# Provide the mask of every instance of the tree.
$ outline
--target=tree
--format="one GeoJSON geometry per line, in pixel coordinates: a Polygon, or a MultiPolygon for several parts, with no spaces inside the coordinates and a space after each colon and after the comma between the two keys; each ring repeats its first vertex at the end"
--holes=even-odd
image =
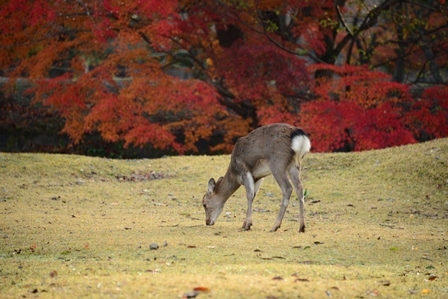
{"type": "Polygon", "coordinates": [[[410,111],[406,116],[405,122],[406,124],[419,141],[425,141],[437,138],[448,137],[448,86],[435,86],[425,90],[421,98],[414,101],[409,109],[410,111]]]}
{"type": "Polygon", "coordinates": [[[448,8],[444,1],[393,1],[373,1],[369,3],[359,2],[351,5],[350,9],[338,14],[344,29],[336,48],[343,51],[336,54],[343,53],[347,64],[367,64],[375,69],[382,68],[387,68],[392,75],[394,81],[404,83],[430,83],[443,84],[447,79],[443,79],[442,70],[447,68],[447,54],[445,50],[447,45],[448,31],[448,24],[447,20],[448,8]]]}
{"type": "Polygon", "coordinates": [[[0,44],[0,66],[3,76],[10,78],[8,88],[14,88],[14,80],[23,77],[33,82],[35,99],[58,111],[65,120],[64,131],[77,143],[86,135],[98,131],[106,141],[124,141],[126,145],[152,143],[156,148],[171,149],[180,153],[196,151],[198,142],[216,137],[221,139],[212,149],[216,151],[229,151],[235,139],[260,125],[280,121],[303,125],[317,138],[318,150],[363,149],[394,145],[396,133],[405,142],[413,142],[409,135],[395,132],[411,132],[412,120],[404,124],[405,104],[412,101],[406,86],[391,82],[390,77],[365,67],[350,66],[363,63],[373,67],[381,64],[377,58],[381,49],[388,49],[388,64],[396,66],[398,75],[401,71],[402,60],[417,41],[418,36],[429,36],[433,33],[442,40],[435,42],[428,39],[420,49],[424,52],[429,49],[434,57],[428,60],[434,62],[440,71],[446,61],[440,50],[446,43],[442,5],[430,5],[430,12],[417,15],[423,21],[438,16],[439,24],[422,23],[406,37],[402,34],[412,26],[403,20],[392,33],[385,24],[395,21],[394,12],[415,4],[409,1],[379,1],[377,6],[367,5],[362,1],[333,1],[269,0],[238,1],[186,0],[182,1],[80,0],[9,0],[0,6],[0,44]],[[352,122],[338,128],[339,134],[309,121],[318,116],[337,124],[338,115],[345,117],[352,113],[364,113],[372,122],[352,122]],[[385,109],[391,113],[381,119],[384,125],[376,126],[373,122],[385,109]],[[368,138],[373,131],[378,132],[378,138],[368,138]],[[345,55],[345,64],[336,67],[345,55]],[[390,137],[380,137],[385,131],[390,137]]]}
{"type": "Polygon", "coordinates": [[[155,147],[164,148],[170,147],[179,152],[194,151],[197,140],[209,138],[215,129],[226,133],[225,140],[231,143],[235,136],[242,135],[265,120],[269,110],[278,104],[284,107],[276,110],[286,110],[289,106],[284,94],[301,90],[308,76],[302,60],[290,57],[282,50],[264,42],[258,42],[256,37],[241,33],[235,37],[244,37],[244,42],[225,41],[228,28],[235,28],[226,19],[244,18],[250,24],[258,19],[251,19],[249,7],[240,15],[236,16],[231,7],[219,2],[166,1],[162,4],[158,1],[6,1],[1,8],[1,18],[7,20],[1,27],[3,48],[1,54],[1,64],[12,84],[14,78],[26,77],[34,81],[36,99],[58,110],[66,121],[64,131],[78,143],[86,132],[99,131],[106,141],[124,140],[127,145],[151,142],[155,147]],[[167,74],[178,68],[184,73],[190,73],[190,79],[185,81],[167,74]],[[215,14],[223,8],[224,15],[215,14]]]}
{"type": "Polygon", "coordinates": [[[411,101],[411,96],[406,85],[392,82],[390,76],[381,72],[369,71],[366,67],[348,66],[343,67],[324,65],[314,65],[312,69],[321,69],[337,74],[336,78],[320,78],[314,92],[318,96],[317,100],[302,105],[301,120],[302,127],[311,124],[308,128],[313,140],[313,148],[317,151],[343,151],[375,149],[406,144],[416,142],[412,132],[406,127],[407,123],[403,117],[405,113],[403,105],[411,101]]]}

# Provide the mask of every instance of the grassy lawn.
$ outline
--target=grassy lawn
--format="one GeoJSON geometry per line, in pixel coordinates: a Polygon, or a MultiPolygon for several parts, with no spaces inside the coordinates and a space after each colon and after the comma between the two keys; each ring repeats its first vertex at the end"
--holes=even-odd
{"type": "Polygon", "coordinates": [[[272,177],[266,178],[255,200],[252,231],[241,231],[246,209],[246,200],[242,187],[229,199],[223,213],[213,227],[207,227],[201,202],[209,178],[224,175],[230,156],[169,157],[160,159],[130,160],[115,160],[77,156],[41,154],[0,154],[0,298],[181,298],[196,295],[201,298],[448,298],[448,138],[427,143],[367,152],[343,154],[310,154],[305,157],[302,176],[306,194],[306,234],[298,233],[298,204],[296,198],[292,199],[281,228],[275,233],[268,232],[277,216],[281,193],[272,177]]]}

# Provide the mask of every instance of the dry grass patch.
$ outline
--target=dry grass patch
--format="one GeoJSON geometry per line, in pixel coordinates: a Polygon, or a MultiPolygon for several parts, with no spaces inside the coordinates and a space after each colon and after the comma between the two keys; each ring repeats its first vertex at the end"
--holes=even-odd
{"type": "Polygon", "coordinates": [[[141,298],[180,298],[199,286],[210,291],[198,293],[198,298],[357,298],[448,297],[448,139],[443,139],[421,144],[360,153],[340,154],[310,154],[304,160],[303,179],[307,194],[306,211],[307,230],[305,234],[298,234],[298,207],[293,199],[279,231],[275,233],[268,232],[277,215],[281,192],[271,177],[265,180],[255,200],[254,225],[251,231],[240,230],[245,214],[246,202],[242,188],[230,199],[214,227],[205,227],[205,217],[201,202],[209,178],[223,176],[229,161],[229,156],[175,157],[150,160],[115,160],[75,156],[38,154],[0,154],[0,291],[2,298],[141,298]],[[150,250],[151,243],[157,243],[158,249],[150,250]]]}

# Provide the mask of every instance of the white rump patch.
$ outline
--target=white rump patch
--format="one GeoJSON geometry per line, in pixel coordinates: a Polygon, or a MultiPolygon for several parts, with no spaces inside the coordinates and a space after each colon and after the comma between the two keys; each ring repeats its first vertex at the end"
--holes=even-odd
{"type": "Polygon", "coordinates": [[[304,135],[298,135],[293,138],[291,143],[291,147],[295,153],[302,157],[308,152],[310,151],[311,145],[310,141],[308,137],[304,135]]]}

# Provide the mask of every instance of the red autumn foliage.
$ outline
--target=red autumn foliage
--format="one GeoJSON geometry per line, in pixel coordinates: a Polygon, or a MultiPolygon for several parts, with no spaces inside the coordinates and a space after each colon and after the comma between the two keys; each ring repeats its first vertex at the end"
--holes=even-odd
{"type": "Polygon", "coordinates": [[[125,146],[150,144],[154,147],[181,153],[197,151],[198,143],[215,139],[210,150],[229,152],[236,138],[261,125],[276,122],[286,122],[301,126],[311,134],[314,151],[359,150],[381,148],[448,136],[447,87],[429,87],[418,101],[411,96],[408,85],[394,81],[389,74],[372,70],[375,63],[395,67],[407,63],[418,79],[429,69],[434,80],[442,80],[441,70],[446,64],[446,20],[437,2],[421,7],[416,2],[392,0],[376,6],[370,6],[363,2],[278,0],[233,2],[229,1],[195,0],[173,1],[90,0],[74,1],[53,0],[49,1],[9,0],[0,5],[0,71],[9,81],[4,90],[10,93],[15,87],[15,79],[21,78],[32,84],[35,103],[43,103],[52,111],[57,111],[64,120],[64,131],[75,143],[82,142],[86,135],[99,133],[106,142],[123,142],[125,146]],[[397,17],[404,8],[411,12],[412,20],[397,17]],[[336,59],[343,60],[347,63],[364,64],[336,66],[336,59]],[[357,23],[349,24],[349,17],[356,14],[357,23]]]}
{"type": "Polygon", "coordinates": [[[442,138],[448,136],[448,86],[436,86],[425,90],[421,98],[414,101],[409,109],[409,113],[406,114],[405,120],[411,132],[421,140],[427,140],[435,138],[442,138]]]}
{"type": "Polygon", "coordinates": [[[390,77],[382,73],[369,71],[363,67],[346,66],[342,67],[315,65],[313,69],[323,68],[331,70],[340,77],[331,80],[323,79],[317,86],[315,92],[320,98],[314,101],[302,105],[301,116],[301,125],[307,128],[313,140],[313,147],[315,151],[355,150],[364,150],[375,149],[412,143],[416,142],[404,115],[408,114],[404,105],[412,100],[405,85],[390,82],[390,77]]]}

